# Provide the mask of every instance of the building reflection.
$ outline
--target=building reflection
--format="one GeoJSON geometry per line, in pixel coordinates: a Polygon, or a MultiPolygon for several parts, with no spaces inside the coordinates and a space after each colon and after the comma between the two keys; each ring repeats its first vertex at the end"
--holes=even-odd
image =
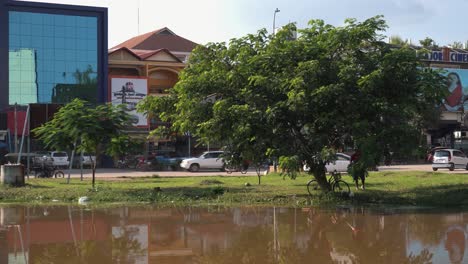
{"type": "Polygon", "coordinates": [[[240,263],[303,263],[307,261],[322,263],[467,263],[466,255],[468,224],[468,213],[403,213],[389,209],[376,211],[354,207],[325,210],[314,208],[227,208],[156,208],[150,207],[99,209],[90,210],[83,207],[5,207],[0,209],[0,263],[240,263]]]}

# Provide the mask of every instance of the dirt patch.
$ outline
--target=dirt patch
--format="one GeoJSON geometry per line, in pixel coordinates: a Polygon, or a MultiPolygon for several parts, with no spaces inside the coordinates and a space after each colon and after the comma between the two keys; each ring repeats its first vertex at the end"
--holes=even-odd
{"type": "Polygon", "coordinates": [[[200,185],[213,185],[220,184],[224,184],[223,182],[216,180],[204,180],[200,182],[200,185]]]}

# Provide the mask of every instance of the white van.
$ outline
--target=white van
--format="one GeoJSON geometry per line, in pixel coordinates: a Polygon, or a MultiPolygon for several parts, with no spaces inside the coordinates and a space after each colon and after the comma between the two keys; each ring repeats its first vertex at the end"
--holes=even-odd
{"type": "Polygon", "coordinates": [[[60,168],[65,167],[65,168],[69,166],[69,160],[67,152],[59,151],[52,151],[50,155],[52,159],[53,165],[60,168]]]}

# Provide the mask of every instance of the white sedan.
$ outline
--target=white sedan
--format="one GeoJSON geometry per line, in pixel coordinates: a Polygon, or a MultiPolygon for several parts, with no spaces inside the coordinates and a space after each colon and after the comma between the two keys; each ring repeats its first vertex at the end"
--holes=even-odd
{"type": "MultiPolygon", "coordinates": [[[[351,161],[351,157],[350,156],[343,153],[336,153],[336,160],[331,162],[327,163],[325,167],[327,172],[347,172],[348,166],[349,166],[351,161]]],[[[307,172],[311,169],[309,168],[306,163],[303,167],[303,170],[307,172]]]]}

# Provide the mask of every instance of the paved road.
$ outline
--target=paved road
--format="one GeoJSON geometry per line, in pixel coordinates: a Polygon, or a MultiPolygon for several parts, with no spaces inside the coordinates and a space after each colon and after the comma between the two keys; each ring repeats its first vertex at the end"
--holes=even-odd
{"type": "MultiPolygon", "coordinates": [[[[225,172],[215,171],[205,171],[194,173],[186,171],[138,171],[132,170],[110,169],[97,169],[97,177],[103,179],[122,179],[128,177],[150,177],[156,175],[163,177],[179,177],[214,176],[256,176],[256,172],[252,169],[247,172],[247,174],[242,174],[239,172],[233,172],[231,175],[225,172]]],[[[432,171],[432,168],[430,164],[419,164],[415,165],[401,165],[383,166],[379,167],[379,171],[432,171]]],[[[79,169],[72,169],[71,174],[71,178],[78,178],[82,175],[79,169]]],[[[451,172],[448,170],[440,169],[439,172],[446,173],[468,173],[466,170],[456,170],[451,172]]],[[[92,174],[90,169],[84,169],[83,174],[84,178],[91,178],[92,174]]],[[[64,170],[66,177],[68,174],[68,170],[64,170]]]]}
{"type": "MultiPolygon", "coordinates": [[[[128,177],[150,177],[156,175],[163,177],[178,177],[201,176],[257,176],[255,170],[249,170],[246,174],[242,174],[239,172],[234,172],[230,174],[218,170],[204,171],[194,173],[186,171],[140,171],[128,169],[127,170],[102,168],[103,169],[97,169],[96,173],[96,177],[100,178],[109,179],[122,179],[128,177]]],[[[81,171],[78,169],[71,169],[71,178],[81,178],[81,171]]],[[[83,178],[92,178],[92,171],[89,169],[83,169],[83,178]]],[[[69,170],[63,170],[67,178],[69,170]]]]}
{"type": "MultiPolygon", "coordinates": [[[[432,167],[431,164],[417,164],[415,165],[400,165],[384,166],[380,166],[379,169],[381,171],[432,171],[432,167]]],[[[468,171],[461,169],[457,169],[453,171],[449,171],[448,169],[439,169],[438,172],[447,173],[460,173],[465,174],[463,173],[468,173],[468,171]]]]}

